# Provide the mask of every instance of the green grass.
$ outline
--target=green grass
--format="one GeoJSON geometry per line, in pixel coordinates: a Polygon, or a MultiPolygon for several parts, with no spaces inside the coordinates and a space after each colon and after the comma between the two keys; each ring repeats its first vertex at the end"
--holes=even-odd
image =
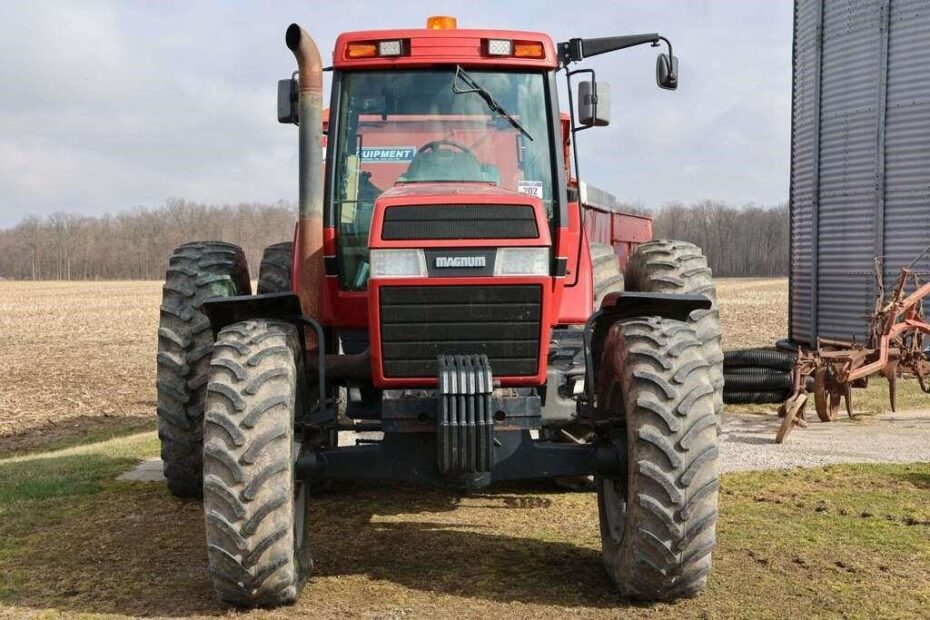
{"type": "Polygon", "coordinates": [[[38,452],[51,452],[89,444],[98,443],[113,439],[155,430],[157,422],[153,415],[145,416],[80,416],[52,425],[52,430],[35,431],[27,435],[12,438],[8,437],[0,439],[0,459],[5,459],[19,455],[38,452]]]}
{"type": "MultiPolygon", "coordinates": [[[[509,486],[465,495],[405,486],[345,486],[314,498],[312,522],[316,572],[296,607],[256,614],[283,617],[366,615],[548,616],[620,614],[649,617],[913,617],[925,614],[930,605],[930,464],[906,465],[847,465],[795,471],[732,474],[723,478],[715,569],[705,595],[670,605],[631,605],[614,594],[600,563],[596,505],[591,494],[559,493],[544,485],[509,486]]],[[[0,614],[178,616],[223,614],[228,611],[213,599],[207,574],[200,504],[175,500],[161,484],[118,482],[116,476],[159,449],[153,433],[147,433],[79,447],[0,460],[0,614]]]]}
{"type": "MultiPolygon", "coordinates": [[[[856,389],[852,390],[853,404],[853,411],[855,415],[872,416],[891,412],[888,382],[880,376],[875,376],[870,381],[868,388],[862,389],[856,389]]],[[[916,379],[899,379],[897,383],[896,406],[896,411],[921,410],[927,410],[930,406],[930,396],[922,391],[916,379]]],[[[735,413],[776,414],[778,404],[762,404],[760,405],[729,405],[726,411],[735,413]]],[[[817,419],[812,396],[806,404],[805,412],[808,419],[817,419]]],[[[845,403],[841,403],[840,416],[846,417],[845,403]]]]}

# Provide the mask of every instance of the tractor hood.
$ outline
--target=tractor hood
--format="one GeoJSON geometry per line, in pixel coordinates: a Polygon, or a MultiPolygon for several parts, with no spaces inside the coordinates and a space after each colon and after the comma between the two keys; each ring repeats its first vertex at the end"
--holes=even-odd
{"type": "Polygon", "coordinates": [[[541,202],[530,195],[517,192],[489,183],[463,182],[426,182],[422,183],[403,183],[395,185],[381,195],[380,198],[392,200],[399,199],[414,198],[418,200],[417,204],[423,204],[422,200],[456,198],[455,202],[465,202],[459,198],[466,197],[479,202],[488,201],[497,204],[507,203],[518,204],[532,204],[541,202]]]}
{"type": "Polygon", "coordinates": [[[409,247],[446,246],[453,242],[459,247],[518,246],[551,246],[547,213],[540,198],[485,183],[432,182],[398,184],[381,194],[375,203],[370,240],[371,248],[409,247]]]}

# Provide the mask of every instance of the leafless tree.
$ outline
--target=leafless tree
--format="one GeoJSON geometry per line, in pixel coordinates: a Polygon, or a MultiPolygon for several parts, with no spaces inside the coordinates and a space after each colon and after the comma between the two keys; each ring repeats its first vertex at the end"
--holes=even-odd
{"type": "MultiPolygon", "coordinates": [[[[116,214],[91,217],[60,213],[43,218],[30,216],[11,229],[0,230],[0,278],[42,280],[163,279],[167,258],[174,247],[191,240],[224,240],[243,246],[255,278],[263,247],[292,238],[296,208],[284,202],[273,204],[206,205],[172,198],[162,207],[153,209],[137,208],[116,214]]],[[[655,213],[654,231],[656,238],[674,238],[693,242],[704,248],[716,276],[785,276],[788,268],[788,208],[785,204],[769,208],[754,206],[734,207],[721,202],[708,200],[688,205],[669,202],[655,213]]],[[[646,212],[642,204],[626,205],[627,210],[646,212]]]]}
{"type": "Polygon", "coordinates": [[[655,214],[654,237],[685,240],[699,245],[705,252],[715,275],[724,276],[778,277],[787,275],[789,264],[789,215],[787,203],[768,208],[751,205],[737,208],[718,201],[704,201],[687,206],[680,203],[668,203],[655,214]]]}
{"type": "Polygon", "coordinates": [[[153,209],[137,208],[114,215],[91,217],[58,213],[42,218],[31,215],[12,228],[0,231],[0,278],[44,280],[163,279],[167,259],[173,249],[184,242],[196,240],[225,240],[242,246],[256,277],[263,247],[292,238],[296,210],[292,205],[282,202],[274,204],[205,205],[172,198],[162,207],[153,209]]]}

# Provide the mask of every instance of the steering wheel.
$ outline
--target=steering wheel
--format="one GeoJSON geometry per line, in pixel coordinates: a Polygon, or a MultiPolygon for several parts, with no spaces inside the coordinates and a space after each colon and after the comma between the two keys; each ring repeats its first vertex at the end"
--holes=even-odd
{"type": "Polygon", "coordinates": [[[429,142],[420,147],[417,151],[417,155],[430,151],[434,151],[439,152],[441,146],[450,146],[474,158],[477,163],[477,158],[469,148],[456,141],[448,139],[441,139],[429,142]]]}
{"type": "Polygon", "coordinates": [[[408,169],[407,178],[422,180],[444,180],[448,178],[445,174],[450,166],[465,180],[481,180],[481,165],[476,155],[465,145],[450,139],[441,139],[427,142],[418,149],[408,169]]]}

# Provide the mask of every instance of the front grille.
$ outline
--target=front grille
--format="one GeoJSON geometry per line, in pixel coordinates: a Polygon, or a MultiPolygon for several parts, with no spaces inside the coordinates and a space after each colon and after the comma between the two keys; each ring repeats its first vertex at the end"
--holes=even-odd
{"type": "Polygon", "coordinates": [[[435,377],[437,370],[437,356],[444,354],[472,354],[483,353],[488,356],[493,374],[497,376],[531,376],[537,373],[540,341],[542,289],[537,285],[518,285],[514,286],[444,286],[380,287],[380,298],[382,360],[385,377],[435,377]]]}
{"type": "Polygon", "coordinates": [[[429,205],[425,206],[395,206],[387,207],[384,214],[382,240],[520,239],[532,239],[540,237],[533,208],[525,205],[429,205]]]}

